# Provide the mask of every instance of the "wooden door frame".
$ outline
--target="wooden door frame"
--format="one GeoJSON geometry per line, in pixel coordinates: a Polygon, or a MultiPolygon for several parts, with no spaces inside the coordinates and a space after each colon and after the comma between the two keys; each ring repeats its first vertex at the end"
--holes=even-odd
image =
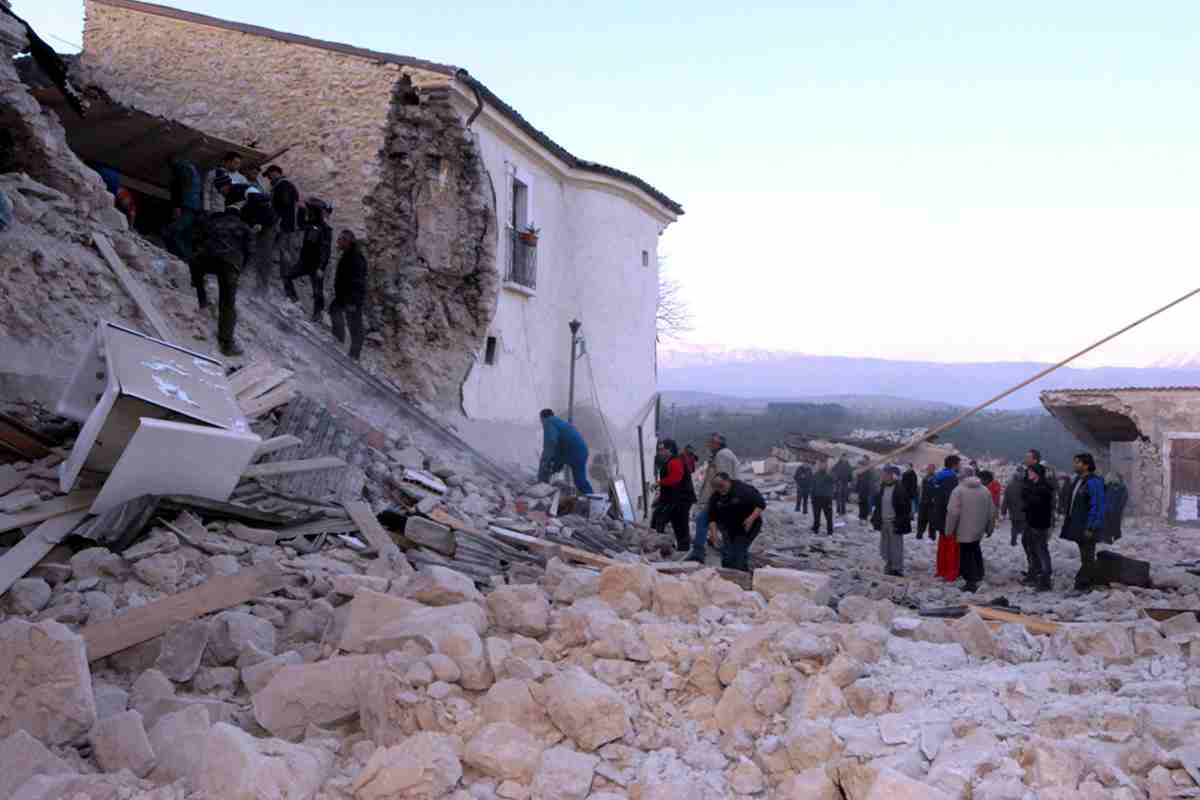
{"type": "MultiPolygon", "coordinates": [[[[1200,440],[1200,432],[1167,432],[1163,434],[1162,445],[1164,492],[1163,497],[1163,516],[1178,525],[1178,521],[1171,519],[1173,496],[1171,464],[1172,444],[1173,440],[1200,440]]],[[[1182,524],[1196,525],[1200,523],[1184,523],[1182,524]]]]}

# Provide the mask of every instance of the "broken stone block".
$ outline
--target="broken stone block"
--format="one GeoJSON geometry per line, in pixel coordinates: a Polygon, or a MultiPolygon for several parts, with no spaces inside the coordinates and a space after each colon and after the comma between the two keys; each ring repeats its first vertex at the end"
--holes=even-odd
{"type": "Polygon", "coordinates": [[[10,607],[15,614],[26,616],[35,614],[43,610],[49,605],[52,594],[51,586],[45,581],[39,578],[24,578],[14,582],[7,592],[7,599],[10,607]]]}
{"type": "Polygon", "coordinates": [[[303,659],[297,651],[292,650],[257,663],[243,667],[241,671],[241,680],[252,695],[262,690],[279,671],[286,666],[303,664],[303,659]]]}
{"type": "Polygon", "coordinates": [[[488,690],[480,702],[479,708],[485,722],[489,723],[506,722],[512,723],[543,739],[556,741],[561,738],[561,734],[550,719],[543,704],[533,698],[530,681],[519,679],[505,679],[498,682],[488,690]]]}
{"type": "Polygon", "coordinates": [[[354,597],[360,589],[363,589],[379,593],[386,593],[392,581],[385,577],[378,577],[366,575],[335,575],[332,579],[332,587],[334,592],[340,595],[354,597]]]}
{"type": "Polygon", "coordinates": [[[307,607],[295,609],[288,615],[285,630],[285,637],[293,643],[298,644],[305,642],[318,642],[323,640],[326,631],[333,621],[335,613],[333,608],[326,602],[322,600],[315,600],[307,607]]]}
{"type": "Polygon", "coordinates": [[[8,737],[20,729],[49,745],[64,744],[88,732],[96,720],[96,709],[85,644],[82,638],[57,622],[31,624],[14,618],[0,624],[0,695],[0,737],[8,737]]]}
{"type": "Polygon", "coordinates": [[[831,576],[820,573],[789,569],[767,567],[756,569],[753,576],[753,589],[761,594],[769,602],[777,595],[798,594],[818,605],[827,605],[831,597],[831,576]]]}
{"type": "Polygon", "coordinates": [[[406,739],[402,744],[393,747],[377,749],[351,786],[355,800],[423,800],[442,797],[455,787],[462,776],[462,767],[453,740],[449,736],[431,733],[420,733],[406,739]]]}
{"type": "MultiPolygon", "coordinates": [[[[349,612],[339,646],[341,650],[349,652],[363,652],[367,638],[389,624],[405,618],[427,607],[413,600],[394,596],[366,589],[359,589],[349,605],[349,612]]],[[[481,612],[486,626],[486,615],[481,612]]]]}
{"type": "Polygon", "coordinates": [[[490,723],[480,730],[467,744],[462,758],[463,762],[488,776],[501,780],[512,780],[527,784],[531,781],[542,757],[544,746],[527,731],[509,722],[490,723]]]}
{"type": "Polygon", "coordinates": [[[140,560],[133,564],[133,571],[137,578],[147,585],[165,592],[173,592],[178,585],[186,569],[187,563],[185,558],[179,553],[162,553],[140,560]]]}
{"type": "Polygon", "coordinates": [[[192,680],[192,686],[195,692],[207,694],[226,694],[231,695],[236,692],[240,681],[240,675],[238,669],[231,667],[205,667],[197,671],[192,680]]]}
{"type": "Polygon", "coordinates": [[[375,656],[345,656],[311,664],[285,666],[252,698],[255,718],[264,729],[281,738],[295,740],[303,735],[308,725],[332,725],[352,718],[360,712],[356,689],[365,680],[364,671],[384,668],[382,659],[375,656]]]}
{"type": "Polygon", "coordinates": [[[173,684],[160,670],[150,669],[142,673],[134,682],[131,689],[130,702],[133,709],[141,712],[144,716],[149,706],[159,699],[175,697],[175,688],[173,684]]]}
{"type": "Polygon", "coordinates": [[[128,567],[120,556],[103,547],[92,547],[76,553],[70,560],[73,579],[77,581],[103,577],[122,578],[128,573],[128,567]]]}
{"type": "Polygon", "coordinates": [[[97,720],[128,710],[129,693],[120,687],[99,683],[93,683],[93,691],[97,712],[97,720]]]}
{"type": "Polygon", "coordinates": [[[159,529],[155,529],[141,541],[121,553],[122,557],[129,562],[136,562],[152,556],[173,552],[179,549],[180,544],[177,536],[172,532],[159,529]]]}
{"type": "Polygon", "coordinates": [[[245,648],[252,646],[269,653],[274,653],[276,644],[276,631],[272,624],[249,613],[234,611],[227,611],[218,615],[212,620],[208,652],[217,665],[226,665],[233,664],[245,648]]]}
{"type": "Polygon", "coordinates": [[[434,606],[447,606],[466,602],[483,603],[483,597],[476,588],[473,581],[467,576],[448,568],[425,564],[406,584],[403,591],[404,596],[421,603],[434,606]]]}
{"type": "Polygon", "coordinates": [[[754,795],[763,791],[766,787],[765,778],[760,768],[751,760],[743,758],[733,770],[729,777],[730,786],[737,795],[754,795]]]}
{"type": "Polygon", "coordinates": [[[210,625],[207,620],[199,619],[178,624],[167,631],[161,638],[161,646],[155,665],[158,671],[173,682],[188,682],[198,669],[210,638],[210,625]]]}
{"type": "Polygon", "coordinates": [[[986,622],[976,612],[972,611],[950,624],[952,634],[968,654],[977,658],[995,658],[997,649],[995,639],[986,622]]]}
{"type": "Polygon", "coordinates": [[[969,661],[967,654],[960,644],[936,644],[891,637],[887,643],[888,656],[899,663],[930,670],[950,670],[965,667],[969,661]]]}
{"type": "Polygon", "coordinates": [[[607,743],[623,737],[629,725],[628,714],[621,697],[611,688],[577,667],[571,667],[547,681],[540,689],[548,715],[560,731],[571,739],[582,749],[590,752],[607,743]]]}
{"type": "Polygon", "coordinates": [[[589,797],[596,770],[601,761],[598,757],[582,753],[562,746],[551,748],[543,752],[531,788],[531,800],[584,800],[589,797]]]}
{"type": "Polygon", "coordinates": [[[18,789],[36,775],[66,775],[73,774],[77,771],[50,751],[40,742],[21,729],[0,742],[0,798],[11,798],[18,789]]]}
{"type": "Polygon", "coordinates": [[[776,789],[774,797],[778,800],[840,800],[846,796],[833,782],[824,769],[819,767],[809,769],[785,779],[776,789]]]}
{"type": "Polygon", "coordinates": [[[226,800],[260,800],[264,798],[313,798],[323,784],[332,766],[333,758],[331,753],[321,748],[292,744],[274,739],[256,739],[229,724],[219,723],[211,728],[205,739],[202,760],[195,772],[195,789],[206,796],[226,800]]]}
{"type": "Polygon", "coordinates": [[[599,598],[616,610],[624,606],[626,597],[633,596],[636,600],[637,608],[632,608],[631,613],[652,608],[654,600],[654,587],[658,571],[646,564],[617,564],[605,568],[600,574],[598,590],[599,598]]]}
{"type": "Polygon", "coordinates": [[[136,711],[126,711],[99,721],[90,732],[90,739],[97,763],[105,772],[117,772],[125,768],[140,778],[148,775],[155,765],[155,755],[144,727],[142,715],[136,711]]]}
{"type": "Polygon", "coordinates": [[[152,729],[167,715],[183,711],[195,706],[204,708],[213,722],[233,723],[238,719],[242,711],[239,706],[213,698],[192,696],[193,697],[173,697],[161,698],[149,704],[143,714],[145,727],[152,729]]]}
{"type": "Polygon", "coordinates": [[[149,740],[156,757],[156,765],[150,776],[158,783],[169,783],[181,779],[194,780],[196,770],[203,758],[206,740],[211,724],[208,711],[204,706],[196,704],[177,712],[164,715],[153,727],[149,733],[149,740]]]}
{"type": "Polygon", "coordinates": [[[453,556],[456,548],[456,535],[450,528],[419,516],[409,516],[405,524],[404,531],[404,537],[421,546],[426,547],[447,556],[453,556]]]}
{"type": "Polygon", "coordinates": [[[864,800],[951,800],[951,796],[937,789],[889,768],[879,770],[878,775],[866,796],[864,800]]]}
{"type": "Polygon", "coordinates": [[[433,653],[426,657],[425,661],[436,680],[448,683],[458,683],[461,679],[462,673],[456,662],[450,657],[440,653],[433,653]]]}
{"type": "Polygon", "coordinates": [[[540,637],[546,635],[549,629],[550,605],[545,595],[539,587],[531,585],[511,585],[499,588],[487,596],[487,607],[492,621],[500,630],[532,637],[540,637]]]}

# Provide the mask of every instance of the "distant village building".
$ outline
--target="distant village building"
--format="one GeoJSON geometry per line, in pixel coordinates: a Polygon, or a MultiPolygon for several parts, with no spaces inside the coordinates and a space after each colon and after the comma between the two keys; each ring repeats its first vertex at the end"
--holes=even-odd
{"type": "Polygon", "coordinates": [[[1106,388],[1045,391],[1040,395],[1043,406],[1095,455],[1101,471],[1110,476],[1118,476],[1126,483],[1129,493],[1128,513],[1150,516],[1165,516],[1178,522],[1196,522],[1200,517],[1200,387],[1164,387],[1160,388],[1106,388]]]}
{"type": "Polygon", "coordinates": [[[464,69],[313,39],[130,0],[87,0],[82,66],[87,78],[123,103],[272,155],[303,193],[332,203],[334,229],[348,227],[364,238],[372,266],[368,328],[388,360],[389,371],[420,399],[505,428],[505,441],[536,451],[539,408],[566,410],[570,369],[570,320],[580,320],[585,354],[578,363],[575,419],[601,460],[615,456],[633,494],[640,494],[637,426],[645,422],[643,450],[653,458],[658,236],[684,212],[680,205],[636,176],[576,157],[537,129],[464,69]]]}

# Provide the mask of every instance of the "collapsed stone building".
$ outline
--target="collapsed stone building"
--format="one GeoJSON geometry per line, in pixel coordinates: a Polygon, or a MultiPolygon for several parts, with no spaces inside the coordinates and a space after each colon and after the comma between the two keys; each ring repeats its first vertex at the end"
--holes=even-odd
{"type": "MultiPolygon", "coordinates": [[[[659,235],[683,212],[679,204],[635,176],[576,157],[536,128],[466,71],[452,66],[313,39],[130,0],[88,1],[81,72],[117,102],[272,155],[302,190],[334,205],[332,224],[365,236],[371,268],[368,324],[382,348],[387,371],[419,399],[483,424],[478,438],[521,453],[526,464],[536,456],[538,409],[567,406],[573,340],[568,322],[582,322],[575,419],[592,445],[599,477],[625,476],[635,500],[640,493],[637,430],[649,414],[655,392],[655,329],[659,235]]],[[[652,456],[654,431],[647,423],[641,450],[652,456]]]]}
{"type": "Polygon", "coordinates": [[[1127,485],[1132,513],[1192,524],[1200,519],[1200,387],[1128,387],[1044,391],[1040,397],[1044,407],[1095,454],[1101,471],[1117,474],[1127,485]]]}

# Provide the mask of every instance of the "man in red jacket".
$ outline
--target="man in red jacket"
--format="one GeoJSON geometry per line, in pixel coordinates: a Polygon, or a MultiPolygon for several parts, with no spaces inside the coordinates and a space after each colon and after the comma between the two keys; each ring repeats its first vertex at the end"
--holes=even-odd
{"type": "Polygon", "coordinates": [[[656,485],[660,492],[659,503],[663,516],[671,525],[676,538],[676,551],[687,552],[691,549],[690,522],[690,508],[696,501],[696,497],[691,470],[685,456],[680,455],[675,440],[665,439],[658,444],[658,456],[667,458],[656,485]]]}

